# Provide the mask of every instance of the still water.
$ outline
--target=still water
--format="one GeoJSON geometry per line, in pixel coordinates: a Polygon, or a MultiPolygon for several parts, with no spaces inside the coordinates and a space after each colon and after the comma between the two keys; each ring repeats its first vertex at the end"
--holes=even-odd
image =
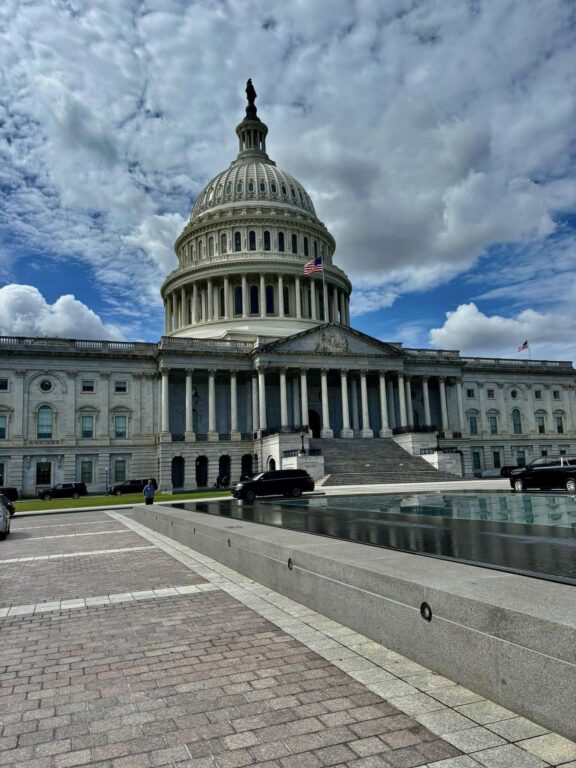
{"type": "Polygon", "coordinates": [[[260,500],[252,504],[230,500],[171,505],[178,508],[268,525],[408,552],[458,561],[576,585],[576,497],[566,495],[453,492],[429,492],[412,494],[385,494],[312,497],[295,500],[260,500]]]}

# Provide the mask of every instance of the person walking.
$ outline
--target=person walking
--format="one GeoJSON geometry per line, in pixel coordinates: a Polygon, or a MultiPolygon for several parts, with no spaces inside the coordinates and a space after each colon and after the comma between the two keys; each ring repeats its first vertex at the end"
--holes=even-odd
{"type": "Polygon", "coordinates": [[[145,499],[145,505],[149,505],[153,504],[155,488],[150,479],[147,484],[144,488],[143,492],[145,499]]]}

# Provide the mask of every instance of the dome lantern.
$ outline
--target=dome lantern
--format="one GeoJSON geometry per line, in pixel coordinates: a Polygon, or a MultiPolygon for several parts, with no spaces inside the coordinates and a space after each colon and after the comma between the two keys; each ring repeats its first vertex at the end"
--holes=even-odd
{"type": "Polygon", "coordinates": [[[246,108],[246,116],[242,122],[237,125],[236,130],[239,140],[239,154],[237,159],[242,159],[248,156],[252,156],[257,157],[262,160],[269,160],[266,150],[266,136],[268,132],[268,127],[257,117],[257,109],[254,103],[257,95],[252,83],[251,79],[248,79],[246,89],[248,104],[246,108]]]}

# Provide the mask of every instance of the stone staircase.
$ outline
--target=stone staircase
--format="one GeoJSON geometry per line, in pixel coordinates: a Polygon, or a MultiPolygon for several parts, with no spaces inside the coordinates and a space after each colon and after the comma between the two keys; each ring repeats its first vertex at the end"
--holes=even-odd
{"type": "Polygon", "coordinates": [[[364,485],[411,482],[441,482],[459,480],[458,476],[439,471],[423,458],[411,455],[390,438],[356,439],[310,439],[310,447],[320,449],[324,457],[325,473],[329,477],[322,484],[323,486],[364,485]]]}

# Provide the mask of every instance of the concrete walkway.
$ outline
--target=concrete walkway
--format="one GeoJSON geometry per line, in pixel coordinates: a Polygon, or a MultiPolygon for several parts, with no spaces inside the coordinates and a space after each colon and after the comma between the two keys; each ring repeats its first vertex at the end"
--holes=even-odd
{"type": "Polygon", "coordinates": [[[117,511],[84,512],[13,518],[13,534],[0,545],[0,639],[0,765],[59,768],[84,765],[119,768],[166,765],[229,768],[252,765],[280,768],[340,766],[400,768],[429,765],[451,768],[540,768],[559,764],[576,768],[576,745],[465,690],[373,642],[134,522],[129,513],[117,511]]]}

